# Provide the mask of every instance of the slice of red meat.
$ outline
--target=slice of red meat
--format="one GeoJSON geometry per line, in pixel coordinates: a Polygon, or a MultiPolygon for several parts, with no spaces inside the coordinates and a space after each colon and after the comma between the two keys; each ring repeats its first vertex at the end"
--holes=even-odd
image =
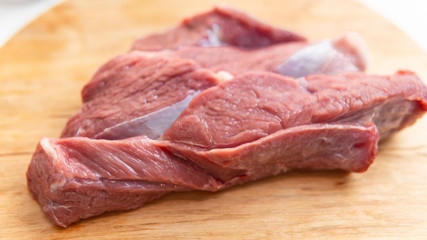
{"type": "Polygon", "coordinates": [[[376,155],[379,132],[385,136],[412,123],[427,110],[427,89],[412,72],[399,72],[391,77],[372,76],[361,73],[349,73],[336,76],[314,75],[298,81],[275,74],[257,73],[247,74],[207,90],[195,98],[188,108],[165,134],[164,140],[152,140],[144,136],[112,141],[81,138],[43,139],[37,148],[27,172],[28,187],[47,215],[55,224],[65,227],[76,221],[110,211],[136,208],[169,192],[194,190],[216,191],[238,184],[282,173],[294,169],[306,169],[315,170],[338,169],[358,172],[367,170],[376,155]],[[217,116],[229,114],[229,110],[242,119],[230,125],[224,125],[217,116]],[[234,138],[228,133],[257,129],[241,137],[234,138]],[[199,118],[191,124],[183,125],[188,116],[199,118]],[[211,136],[211,141],[195,137],[201,134],[211,136]],[[206,128],[207,132],[198,132],[202,125],[206,128]],[[359,83],[357,90],[352,81],[359,83]],[[243,95],[235,94],[238,88],[243,95]],[[215,99],[220,99],[221,104],[216,104],[215,99]],[[203,107],[206,114],[200,114],[203,107]]]}
{"type": "Polygon", "coordinates": [[[219,7],[207,13],[185,20],[179,27],[162,35],[148,37],[137,44],[140,49],[148,43],[146,51],[151,49],[150,44],[160,44],[168,50],[145,52],[135,51],[115,57],[99,69],[92,79],[82,90],[83,107],[68,122],[60,137],[70,137],[77,136],[101,139],[121,139],[141,135],[156,139],[167,129],[197,94],[225,79],[253,70],[268,71],[296,77],[313,73],[335,73],[348,70],[357,71],[364,69],[363,45],[356,42],[357,37],[346,35],[338,39],[321,43],[311,44],[291,33],[261,23],[237,11],[219,7]],[[220,26],[227,40],[220,46],[206,46],[198,43],[206,37],[205,33],[213,26],[220,26]],[[181,39],[178,46],[174,39],[181,39]],[[310,66],[300,69],[299,65],[310,66]],[[164,36],[175,36],[170,38],[164,36]]]}
{"type": "Polygon", "coordinates": [[[215,148],[232,147],[264,137],[282,129],[309,123],[312,117],[311,107],[315,104],[316,98],[301,88],[293,78],[286,78],[279,75],[261,72],[245,74],[205,91],[194,99],[188,107],[163,135],[163,139],[211,149],[215,148]]]}
{"type": "Polygon", "coordinates": [[[59,226],[66,227],[79,220],[111,211],[135,209],[169,192],[176,191],[199,190],[214,191],[252,180],[274,175],[294,169],[342,169],[348,171],[365,171],[371,163],[376,153],[378,135],[374,126],[363,126],[347,124],[317,124],[283,130],[254,142],[234,148],[205,151],[198,151],[181,144],[151,140],[143,136],[121,140],[112,141],[83,138],[43,139],[37,148],[27,172],[28,186],[30,191],[48,217],[59,226]],[[187,157],[192,154],[190,162],[176,156],[182,154],[187,157]],[[174,151],[174,155],[165,150],[168,146],[174,151]]]}
{"type": "Polygon", "coordinates": [[[163,141],[159,143],[164,145],[167,149],[176,155],[189,160],[200,166],[216,178],[224,181],[226,185],[232,185],[270,176],[296,169],[315,170],[322,170],[339,169],[348,171],[359,172],[365,171],[372,162],[377,152],[377,143],[379,138],[376,127],[372,124],[367,125],[353,124],[337,124],[317,124],[303,125],[281,130],[262,138],[235,147],[208,149],[176,142],[163,141]],[[239,169],[245,169],[245,174],[238,176],[230,174],[239,169]]]}
{"type": "Polygon", "coordinates": [[[102,67],[82,90],[83,106],[68,122],[61,136],[66,137],[78,136],[96,138],[117,139],[141,135],[146,135],[152,138],[156,138],[160,136],[186,107],[191,99],[201,91],[217,84],[217,79],[213,72],[200,67],[191,60],[167,56],[160,56],[142,52],[133,52],[128,54],[117,56],[102,67]]]}
{"type": "Polygon", "coordinates": [[[348,33],[339,38],[332,40],[326,40],[315,43],[301,42],[297,42],[283,43],[250,50],[236,48],[228,45],[208,48],[202,47],[187,46],[168,53],[196,61],[200,66],[208,68],[216,72],[221,71],[226,71],[232,74],[236,75],[244,73],[248,71],[268,71],[275,72],[284,76],[299,77],[317,73],[330,74],[336,74],[341,72],[356,71],[365,71],[367,58],[366,47],[358,34],[348,33]]]}
{"type": "Polygon", "coordinates": [[[427,110],[427,88],[416,75],[410,72],[401,71],[389,77],[383,76],[368,75],[360,72],[342,74],[334,76],[326,75],[312,75],[297,80],[265,72],[245,74],[205,91],[192,100],[189,106],[162,136],[166,140],[188,144],[209,149],[232,147],[259,139],[282,129],[302,125],[317,123],[325,123],[338,121],[359,123],[364,124],[374,120],[382,136],[411,124],[427,110]]]}
{"type": "Polygon", "coordinates": [[[279,66],[281,75],[293,75],[298,76],[302,73],[335,73],[347,69],[357,70],[354,64],[349,61],[353,58],[348,57],[348,62],[343,61],[344,56],[344,50],[349,51],[352,45],[348,41],[347,48],[340,46],[340,52],[333,48],[330,40],[320,44],[308,45],[300,42],[285,44],[277,44],[266,48],[248,51],[229,47],[209,48],[189,47],[173,52],[163,52],[153,53],[136,51],[115,57],[99,69],[89,84],[84,87],[82,91],[83,105],[79,112],[71,118],[63,132],[62,137],[80,136],[104,139],[119,139],[141,135],[146,135],[154,139],[159,137],[172,123],[187,106],[192,99],[203,90],[215,85],[222,79],[216,73],[227,71],[228,75],[255,70],[276,72],[279,66]],[[306,59],[309,54],[313,60],[309,68],[294,72],[285,69],[300,62],[307,63],[306,59]],[[335,61],[343,63],[336,66],[328,63],[335,61]],[[323,49],[325,44],[330,47],[323,49]]]}
{"type": "Polygon", "coordinates": [[[64,227],[80,219],[100,214],[107,211],[132,209],[138,207],[171,191],[184,191],[193,189],[206,190],[214,190],[218,188],[218,182],[199,168],[164,151],[160,148],[150,143],[145,136],[118,141],[94,140],[86,138],[42,139],[38,146],[27,173],[29,189],[46,214],[55,224],[64,227]]]}
{"type": "Polygon", "coordinates": [[[348,35],[336,40],[309,43],[301,36],[263,24],[238,11],[220,7],[210,12],[186,19],[177,27],[168,32],[141,39],[135,43],[133,52],[116,57],[101,68],[82,91],[83,107],[68,123],[61,139],[43,139],[37,147],[27,172],[28,188],[48,216],[55,224],[65,227],[79,220],[111,211],[133,209],[173,191],[186,191],[193,190],[216,191],[238,184],[282,173],[294,169],[324,170],[331,169],[360,172],[368,168],[377,153],[377,142],[397,131],[412,124],[427,111],[427,89],[414,73],[401,71],[389,77],[369,75],[360,72],[366,65],[364,49],[357,39],[348,35]],[[99,140],[90,138],[123,139],[119,140],[99,140]]]}
{"type": "Polygon", "coordinates": [[[292,32],[276,28],[261,22],[243,13],[233,9],[225,7],[217,7],[206,13],[200,14],[193,17],[184,19],[180,25],[166,33],[154,35],[137,40],[132,49],[134,50],[155,51],[167,49],[178,49],[183,46],[192,46],[212,47],[224,45],[231,45],[239,48],[250,49],[268,46],[273,44],[297,41],[305,41],[305,38],[292,32]]]}

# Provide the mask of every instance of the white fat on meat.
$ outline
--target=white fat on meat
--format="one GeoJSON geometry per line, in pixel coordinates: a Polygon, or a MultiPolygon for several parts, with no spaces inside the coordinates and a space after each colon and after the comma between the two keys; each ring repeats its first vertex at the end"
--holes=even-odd
{"type": "Polygon", "coordinates": [[[220,71],[216,73],[217,80],[219,83],[223,82],[228,81],[234,78],[234,76],[230,73],[226,71],[220,71]]]}

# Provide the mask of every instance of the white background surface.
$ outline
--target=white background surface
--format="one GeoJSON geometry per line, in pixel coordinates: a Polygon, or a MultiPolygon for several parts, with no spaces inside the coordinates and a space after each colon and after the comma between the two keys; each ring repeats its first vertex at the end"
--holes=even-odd
{"type": "MultiPolygon", "coordinates": [[[[427,52],[427,1],[423,0],[357,0],[376,11],[388,19],[401,29],[416,42],[427,52]]],[[[26,25],[41,14],[64,0],[0,0],[0,47],[12,37],[17,32],[26,25]]]]}

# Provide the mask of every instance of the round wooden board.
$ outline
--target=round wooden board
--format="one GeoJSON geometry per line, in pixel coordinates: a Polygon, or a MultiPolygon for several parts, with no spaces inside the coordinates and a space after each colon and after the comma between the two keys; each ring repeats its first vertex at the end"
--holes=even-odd
{"type": "MultiPolygon", "coordinates": [[[[133,211],[108,214],[82,221],[66,229],[59,228],[50,223],[27,191],[25,173],[36,145],[43,136],[57,137],[68,118],[80,108],[80,90],[99,66],[113,56],[127,51],[136,37],[165,30],[175,25],[185,16],[208,10],[220,1],[127,0],[123,1],[87,0],[72,0],[59,5],[30,24],[0,49],[0,181],[0,239],[84,239],[95,238],[118,239],[128,238],[165,239],[328,239],[400,239],[427,238],[427,116],[380,147],[380,153],[368,172],[358,174],[335,171],[311,172],[293,172],[216,193],[194,192],[173,194],[133,211]]],[[[366,40],[371,57],[368,72],[390,75],[400,68],[411,69],[427,81],[427,57],[424,52],[394,26],[360,4],[352,1],[329,0],[311,1],[276,0],[252,1],[233,0],[228,3],[268,23],[294,30],[314,40],[336,37],[347,31],[358,31],[366,40]]]]}

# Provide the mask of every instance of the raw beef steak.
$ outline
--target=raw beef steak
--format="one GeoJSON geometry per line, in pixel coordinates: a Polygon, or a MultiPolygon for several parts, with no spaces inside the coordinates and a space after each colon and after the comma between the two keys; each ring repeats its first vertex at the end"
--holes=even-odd
{"type": "Polygon", "coordinates": [[[183,46],[189,46],[214,47],[224,45],[232,45],[239,48],[246,49],[252,49],[267,46],[278,43],[283,43],[297,41],[306,41],[304,37],[286,30],[279,29],[263,23],[249,16],[242,12],[226,7],[217,7],[210,11],[190,18],[184,19],[180,25],[173,29],[163,34],[157,34],[137,40],[134,44],[132,49],[136,50],[151,51],[155,51],[167,49],[178,49],[183,46]]]}
{"type": "Polygon", "coordinates": [[[137,40],[130,52],[117,56],[101,67],[82,91],[83,107],[69,120],[60,139],[43,138],[38,145],[27,172],[28,188],[50,220],[59,226],[66,227],[79,220],[111,211],[137,208],[170,192],[195,190],[216,191],[239,184],[297,169],[320,170],[337,169],[356,172],[366,171],[377,154],[378,141],[386,138],[397,131],[411,125],[427,111],[427,88],[413,72],[400,71],[390,76],[369,75],[362,72],[366,66],[366,49],[356,34],[345,34],[337,39],[312,42],[294,33],[264,24],[238,11],[219,7],[209,12],[187,19],[170,31],[137,40]]]}
{"type": "Polygon", "coordinates": [[[65,227],[78,220],[110,211],[136,208],[171,191],[203,190],[214,191],[249,181],[275,175],[294,169],[307,169],[314,170],[337,169],[360,172],[367,169],[376,155],[378,139],[411,124],[427,110],[427,89],[417,77],[409,72],[400,72],[390,77],[371,76],[361,73],[349,73],[336,76],[314,75],[299,80],[270,73],[246,73],[206,90],[192,100],[189,106],[164,134],[161,140],[154,140],[144,136],[112,141],[83,138],[43,139],[37,148],[27,173],[30,190],[50,219],[58,225],[65,227]]]}

